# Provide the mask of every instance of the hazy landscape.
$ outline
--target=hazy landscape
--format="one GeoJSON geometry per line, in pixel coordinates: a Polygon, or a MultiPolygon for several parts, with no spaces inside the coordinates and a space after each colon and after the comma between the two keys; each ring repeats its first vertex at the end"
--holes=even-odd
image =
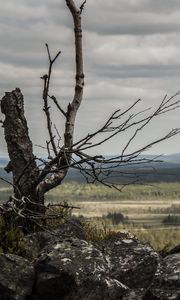
{"type": "MultiPolygon", "coordinates": [[[[180,181],[180,154],[176,152],[176,154],[156,156],[154,155],[142,155],[141,158],[145,158],[150,161],[144,164],[129,166],[124,166],[120,168],[123,175],[118,175],[115,179],[121,183],[126,178],[125,174],[130,173],[133,175],[137,175],[142,178],[142,182],[176,182],[180,181]]],[[[78,170],[70,169],[67,176],[65,180],[67,182],[77,182],[82,183],[87,181],[85,179],[78,170]]],[[[7,174],[4,169],[8,162],[8,158],[5,156],[0,156],[0,176],[8,180],[11,180],[11,175],[7,174]]]]}

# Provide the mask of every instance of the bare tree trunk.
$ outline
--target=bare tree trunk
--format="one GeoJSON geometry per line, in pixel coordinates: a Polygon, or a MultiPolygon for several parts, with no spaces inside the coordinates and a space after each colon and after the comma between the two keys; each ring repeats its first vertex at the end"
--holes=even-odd
{"type": "Polygon", "coordinates": [[[38,176],[38,170],[32,148],[32,143],[29,137],[29,134],[26,119],[24,115],[24,107],[23,96],[19,88],[17,88],[13,91],[5,94],[1,102],[1,110],[4,115],[5,113],[5,119],[3,123],[4,128],[5,138],[7,145],[10,161],[7,168],[7,172],[11,170],[13,174],[13,178],[14,192],[17,197],[28,196],[31,192],[36,183],[38,176]]]}
{"type": "MultiPolygon", "coordinates": [[[[33,151],[32,143],[30,139],[26,119],[24,115],[24,105],[23,96],[19,88],[16,88],[14,91],[6,93],[1,102],[1,112],[5,115],[5,119],[3,123],[5,138],[9,155],[10,161],[5,169],[8,173],[12,171],[13,177],[14,197],[20,200],[24,197],[27,197],[30,201],[26,208],[36,211],[38,210],[38,206],[34,204],[32,208],[32,202],[39,203],[40,199],[36,193],[36,188],[39,172],[33,151]]],[[[41,202],[43,205],[44,199],[44,195],[41,195],[41,202]]],[[[19,201],[19,206],[21,203],[19,201]]]]}
{"type": "MultiPolygon", "coordinates": [[[[80,106],[83,98],[84,80],[83,57],[82,36],[82,32],[81,15],[86,1],[84,1],[80,8],[77,6],[73,0],[65,0],[68,7],[72,15],[74,23],[75,49],[76,76],[75,87],[74,95],[72,100],[67,107],[67,111],[64,113],[66,120],[65,120],[64,143],[63,149],[61,149],[54,160],[55,161],[59,159],[58,167],[59,171],[50,176],[43,181],[43,173],[46,175],[46,167],[42,174],[42,178],[37,188],[38,192],[44,194],[50,190],[61,184],[66,176],[68,171],[71,164],[72,152],[73,141],[74,135],[74,130],[77,113],[80,106]]],[[[46,84],[46,75],[44,79],[44,83],[45,89],[44,94],[48,95],[49,83],[48,80],[46,84]]],[[[49,135],[53,150],[54,148],[54,144],[50,130],[49,131],[49,135]]],[[[54,60],[50,60],[50,67],[54,61],[59,54],[59,51],[54,60]]],[[[48,109],[45,104],[45,111],[48,119],[48,109]]],[[[48,79],[50,79],[50,74],[48,74],[48,79]]],[[[47,123],[50,123],[49,119],[47,123]]],[[[54,152],[56,153],[56,148],[54,152]]],[[[53,166],[53,160],[52,163],[53,166]]]]}

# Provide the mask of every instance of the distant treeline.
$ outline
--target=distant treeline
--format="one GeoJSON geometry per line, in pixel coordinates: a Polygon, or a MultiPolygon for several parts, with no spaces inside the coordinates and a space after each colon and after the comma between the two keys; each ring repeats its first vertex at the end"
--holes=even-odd
{"type": "MultiPolygon", "coordinates": [[[[139,182],[139,183],[160,182],[180,182],[180,164],[177,164],[167,163],[166,162],[162,164],[158,163],[149,164],[148,167],[142,166],[137,168],[131,167],[116,168],[116,177],[114,174],[113,177],[108,180],[111,182],[115,182],[121,184],[134,182],[135,180],[139,182]]],[[[87,181],[84,177],[78,170],[70,169],[67,176],[65,180],[67,182],[73,182],[84,183],[87,181]]],[[[0,169],[0,177],[1,177],[9,181],[11,181],[12,176],[11,174],[7,174],[1,166],[0,169]]]]}

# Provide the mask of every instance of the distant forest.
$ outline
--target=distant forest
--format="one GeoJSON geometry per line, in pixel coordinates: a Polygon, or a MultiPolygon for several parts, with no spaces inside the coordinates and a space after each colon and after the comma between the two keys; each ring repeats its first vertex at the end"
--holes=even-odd
{"type": "MultiPolygon", "coordinates": [[[[147,155],[146,158],[149,159],[149,163],[144,164],[129,166],[128,165],[117,169],[117,176],[113,175],[111,179],[112,183],[115,179],[115,181],[120,183],[131,182],[133,183],[135,177],[140,182],[180,182],[180,154],[174,154],[170,155],[167,155],[157,158],[158,162],[150,162],[156,156],[152,155],[147,155]]],[[[72,182],[70,181],[81,183],[86,182],[86,180],[83,176],[79,171],[80,170],[70,169],[68,174],[65,180],[67,182],[72,182]]],[[[7,174],[4,170],[4,166],[6,166],[8,161],[6,157],[0,157],[0,177],[5,179],[11,181],[11,175],[7,174]]]]}

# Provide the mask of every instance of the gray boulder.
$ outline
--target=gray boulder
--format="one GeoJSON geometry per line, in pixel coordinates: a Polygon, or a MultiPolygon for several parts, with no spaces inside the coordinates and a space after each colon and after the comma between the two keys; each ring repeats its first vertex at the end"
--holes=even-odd
{"type": "Polygon", "coordinates": [[[35,274],[33,266],[25,259],[21,257],[11,254],[0,254],[0,300],[24,300],[28,298],[26,297],[32,294],[32,289],[35,278],[35,274]]]}
{"type": "Polygon", "coordinates": [[[83,300],[85,299],[89,300],[112,299],[112,300],[119,299],[128,289],[127,287],[117,280],[110,277],[108,264],[102,253],[91,244],[86,241],[75,238],[69,238],[54,244],[48,250],[44,249],[36,263],[35,267],[37,276],[33,299],[44,300],[49,299],[53,300],[58,299],[79,299],[83,300]]]}
{"type": "Polygon", "coordinates": [[[139,289],[134,289],[130,290],[123,296],[122,300],[144,300],[144,296],[145,296],[146,289],[142,288],[137,288],[139,289]]]}
{"type": "Polygon", "coordinates": [[[162,260],[158,267],[151,285],[149,289],[147,291],[144,298],[146,300],[179,300],[180,298],[180,253],[175,254],[169,255],[162,260]]]}
{"type": "Polygon", "coordinates": [[[52,232],[41,232],[32,234],[27,237],[26,246],[26,253],[30,252],[29,261],[21,257],[15,255],[5,254],[0,254],[0,300],[180,300],[180,255],[178,246],[164,258],[159,254],[154,251],[150,245],[142,243],[129,233],[115,233],[103,241],[93,242],[88,242],[82,224],[78,219],[73,219],[68,221],[52,232]]]}
{"type": "Polygon", "coordinates": [[[118,233],[110,238],[111,239],[106,240],[101,243],[101,249],[102,249],[110,270],[111,277],[121,282],[126,285],[131,289],[145,288],[149,286],[153,278],[160,260],[160,256],[155,252],[151,246],[147,244],[143,244],[134,237],[129,234],[118,233]]]}
{"type": "Polygon", "coordinates": [[[33,259],[40,254],[43,249],[46,249],[47,252],[49,247],[51,249],[51,245],[56,243],[61,242],[66,238],[72,237],[82,239],[84,240],[85,238],[83,227],[80,220],[74,217],[73,217],[61,225],[55,230],[49,231],[42,231],[31,234],[26,237],[25,245],[25,249],[26,255],[30,260],[33,259]]]}

